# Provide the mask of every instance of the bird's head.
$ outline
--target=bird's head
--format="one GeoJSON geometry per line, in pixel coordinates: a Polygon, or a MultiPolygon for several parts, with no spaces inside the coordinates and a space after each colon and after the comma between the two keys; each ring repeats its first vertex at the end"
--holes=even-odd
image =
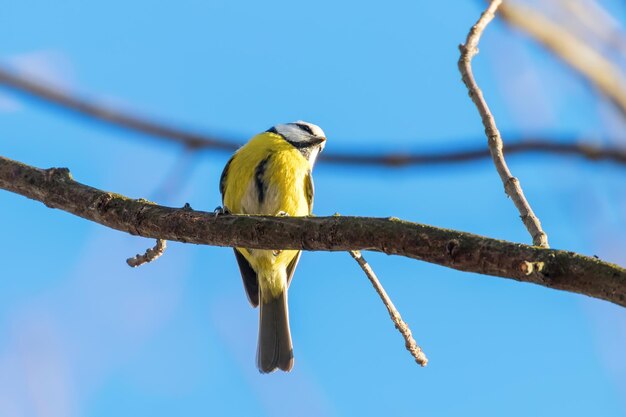
{"type": "Polygon", "coordinates": [[[326,140],[326,136],[321,128],[314,124],[302,121],[291,122],[293,123],[279,124],[267,130],[280,136],[286,141],[299,150],[313,166],[318,155],[324,148],[326,140]]]}

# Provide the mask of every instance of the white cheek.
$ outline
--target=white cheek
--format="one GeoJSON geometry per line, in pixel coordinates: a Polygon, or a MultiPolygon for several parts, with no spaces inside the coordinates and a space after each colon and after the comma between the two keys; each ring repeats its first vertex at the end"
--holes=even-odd
{"type": "Polygon", "coordinates": [[[311,166],[315,165],[316,159],[320,151],[320,148],[318,147],[313,148],[310,153],[308,159],[311,166]]]}

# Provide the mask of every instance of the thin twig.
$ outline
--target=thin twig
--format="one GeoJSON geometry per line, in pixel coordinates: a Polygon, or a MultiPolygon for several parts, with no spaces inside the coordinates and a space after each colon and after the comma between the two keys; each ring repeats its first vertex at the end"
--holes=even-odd
{"type": "Polygon", "coordinates": [[[342,216],[312,217],[225,215],[192,210],[188,205],[179,209],[161,206],[142,199],[132,199],[117,193],[104,191],[75,181],[67,168],[40,169],[0,156],[0,188],[39,201],[51,208],[56,208],[116,230],[143,237],[188,243],[227,247],[243,247],[257,249],[283,249],[329,251],[369,250],[416,259],[463,271],[502,277],[602,299],[626,307],[626,269],[597,259],[568,251],[548,249],[405,221],[395,218],[374,218],[342,216]]]}
{"type": "Polygon", "coordinates": [[[547,236],[542,229],[539,219],[537,218],[525,197],[518,179],[512,176],[503,155],[503,142],[500,134],[496,126],[495,120],[474,78],[471,65],[471,60],[478,52],[478,44],[483,31],[495,15],[496,10],[503,0],[493,0],[474,26],[469,31],[465,45],[458,46],[461,53],[458,63],[462,78],[469,91],[469,95],[477,108],[482,120],[488,140],[488,144],[494,163],[504,185],[505,192],[512,199],[520,214],[521,218],[532,237],[534,246],[549,247],[547,236]]]}
{"type": "MultiPolygon", "coordinates": [[[[96,103],[42,83],[22,76],[0,67],[0,84],[13,90],[88,118],[133,131],[149,135],[156,138],[182,146],[192,151],[215,149],[225,151],[231,151],[239,148],[241,140],[229,140],[164,124],[158,121],[136,115],[96,103]]],[[[437,152],[381,152],[357,154],[351,153],[324,153],[319,157],[322,162],[342,165],[369,166],[381,166],[394,168],[417,165],[451,164],[479,160],[490,157],[490,152],[481,146],[473,149],[448,150],[437,152]]],[[[566,138],[533,138],[521,137],[514,143],[508,143],[505,148],[507,154],[536,152],[560,155],[577,155],[592,161],[611,161],[621,164],[626,164],[626,149],[603,147],[578,142],[574,143],[566,138]]]]}
{"type": "Polygon", "coordinates": [[[156,245],[152,248],[148,248],[144,254],[138,254],[132,258],[128,258],[126,261],[129,266],[134,268],[153,261],[159,258],[164,252],[166,248],[166,241],[162,239],[156,239],[156,245]]]}
{"type": "Polygon", "coordinates": [[[358,263],[374,287],[376,291],[385,305],[394,324],[405,340],[405,347],[411,354],[419,365],[423,367],[427,365],[428,360],[425,354],[416,342],[408,325],[404,321],[380,282],[373,270],[358,250],[353,250],[348,252],[358,263]]]}

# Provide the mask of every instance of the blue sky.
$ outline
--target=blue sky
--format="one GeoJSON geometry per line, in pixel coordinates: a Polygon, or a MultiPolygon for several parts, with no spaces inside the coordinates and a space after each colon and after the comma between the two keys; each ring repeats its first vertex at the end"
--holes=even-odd
{"type": "MultiPolygon", "coordinates": [[[[0,192],[0,274],[0,416],[290,416],[395,415],[621,416],[626,414],[626,321],[623,309],[605,302],[512,281],[464,273],[403,258],[365,253],[431,362],[422,370],[410,358],[373,289],[347,253],[304,253],[290,291],[290,312],[296,359],[293,373],[260,375],[254,366],[258,313],[248,305],[230,249],[171,243],[162,259],[138,269],[129,269],[123,261],[153,243],[148,240],[125,235],[5,192],[0,192]]],[[[456,70],[457,48],[480,13],[481,2],[335,3],[191,1],[169,2],[38,1],[7,3],[0,14],[0,63],[97,101],[190,128],[245,138],[280,122],[302,119],[321,125],[329,137],[327,151],[456,149],[482,140],[482,125],[456,70]]],[[[228,155],[220,152],[185,156],[181,149],[132,133],[90,122],[0,88],[0,154],[40,167],[67,166],[79,182],[176,207],[188,202],[196,209],[211,210],[219,204],[218,179],[228,155]],[[183,164],[180,178],[171,180],[172,168],[183,164]]],[[[395,170],[318,165],[315,172],[316,194],[315,213],[389,216],[521,242],[530,241],[489,160],[468,164],[395,170]]],[[[623,144],[624,122],[616,111],[567,68],[498,21],[488,28],[473,68],[504,136],[542,134],[568,140],[587,137],[599,144],[623,144]]],[[[543,156],[514,156],[509,160],[554,246],[626,264],[626,169],[614,165],[543,156]]],[[[626,20],[626,8],[614,0],[605,4],[620,23],[626,20]]]]}

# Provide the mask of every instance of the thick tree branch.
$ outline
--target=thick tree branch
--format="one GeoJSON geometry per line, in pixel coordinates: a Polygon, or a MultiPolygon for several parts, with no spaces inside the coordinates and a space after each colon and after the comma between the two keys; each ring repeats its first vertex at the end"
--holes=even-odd
{"type": "MultiPolygon", "coordinates": [[[[228,151],[234,151],[240,144],[235,141],[190,131],[99,104],[16,74],[0,67],[0,85],[86,117],[137,132],[172,143],[180,145],[194,151],[213,149],[228,151]]],[[[434,152],[389,152],[366,154],[342,153],[324,153],[319,157],[323,162],[344,165],[356,165],[394,167],[417,165],[450,164],[485,159],[491,156],[490,152],[482,146],[468,149],[434,152]]],[[[626,149],[611,147],[601,147],[586,143],[579,143],[576,138],[561,139],[537,138],[528,138],[524,137],[505,146],[506,154],[521,153],[545,153],[566,156],[578,156],[593,161],[610,161],[621,164],[626,164],[626,149]]]]}
{"type": "Polygon", "coordinates": [[[523,192],[519,180],[513,176],[505,160],[503,150],[503,142],[493,116],[482,93],[475,80],[472,69],[471,62],[473,58],[478,52],[478,44],[483,31],[494,17],[496,11],[503,0],[492,0],[475,25],[469,31],[465,45],[459,45],[461,54],[458,62],[458,66],[462,79],[468,90],[471,98],[480,114],[487,138],[489,147],[495,167],[502,181],[506,193],[512,200],[519,212],[522,220],[533,240],[534,245],[549,248],[547,234],[543,231],[540,221],[533,211],[523,192]]]}
{"type": "Polygon", "coordinates": [[[626,269],[597,259],[566,251],[541,248],[484,237],[468,233],[413,223],[393,218],[333,217],[308,217],[300,218],[261,216],[224,215],[159,206],[144,200],[133,200],[118,194],[103,191],[75,182],[66,168],[40,169],[0,157],[0,188],[40,201],[52,208],[57,208],[117,230],[140,236],[206,245],[271,249],[296,249],[326,251],[369,250],[408,257],[464,271],[503,277],[590,296],[626,306],[626,269]]]}

